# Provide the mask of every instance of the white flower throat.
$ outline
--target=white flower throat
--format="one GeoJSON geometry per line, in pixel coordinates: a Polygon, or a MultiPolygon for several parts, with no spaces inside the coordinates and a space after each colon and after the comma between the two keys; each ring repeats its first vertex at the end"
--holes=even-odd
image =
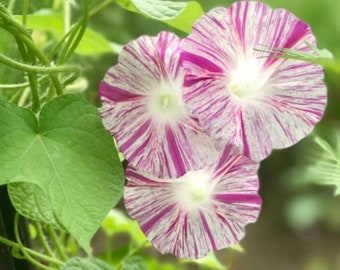
{"type": "Polygon", "coordinates": [[[213,188],[213,185],[210,180],[210,176],[203,170],[197,171],[190,171],[186,173],[186,174],[179,178],[182,181],[173,184],[174,190],[174,196],[176,196],[178,202],[187,210],[193,210],[198,208],[208,202],[211,196],[211,192],[213,188]]]}
{"type": "Polygon", "coordinates": [[[166,87],[162,86],[153,90],[149,98],[149,111],[153,118],[159,121],[164,121],[175,120],[185,112],[184,106],[182,98],[182,93],[181,89],[177,89],[172,86],[166,87]]]}
{"type": "Polygon", "coordinates": [[[230,72],[230,76],[227,84],[229,89],[230,93],[240,98],[247,98],[253,96],[260,87],[261,83],[260,69],[258,63],[255,59],[247,60],[242,59],[237,63],[234,70],[230,72]]]}

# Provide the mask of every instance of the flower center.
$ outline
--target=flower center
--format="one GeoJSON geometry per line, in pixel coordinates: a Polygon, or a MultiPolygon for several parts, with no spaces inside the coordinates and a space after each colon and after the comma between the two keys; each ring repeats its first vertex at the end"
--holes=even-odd
{"type": "Polygon", "coordinates": [[[170,93],[164,93],[166,94],[162,94],[159,98],[160,105],[163,110],[171,110],[172,105],[173,106],[175,106],[176,105],[171,103],[174,102],[174,99],[170,93]]]}
{"type": "Polygon", "coordinates": [[[179,178],[181,181],[173,184],[174,186],[174,194],[181,205],[187,210],[192,210],[198,208],[204,204],[209,201],[210,195],[213,188],[212,184],[210,181],[210,177],[207,173],[202,170],[197,171],[190,171],[186,173],[186,174],[179,178]]]}
{"type": "Polygon", "coordinates": [[[261,75],[259,71],[259,66],[256,60],[240,60],[236,65],[235,69],[232,72],[231,70],[229,79],[228,86],[230,93],[240,98],[248,98],[254,95],[257,90],[259,89],[261,81],[261,75]]]}
{"type": "Polygon", "coordinates": [[[152,117],[158,121],[164,121],[175,120],[181,115],[182,115],[185,110],[183,104],[181,91],[177,90],[162,90],[162,87],[161,90],[156,90],[150,95],[149,104],[149,111],[152,117]]]}

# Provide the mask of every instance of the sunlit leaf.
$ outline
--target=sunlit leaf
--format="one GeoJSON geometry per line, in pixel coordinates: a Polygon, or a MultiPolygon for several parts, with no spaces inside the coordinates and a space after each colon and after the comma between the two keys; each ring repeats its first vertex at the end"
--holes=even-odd
{"type": "Polygon", "coordinates": [[[218,260],[213,252],[210,252],[208,255],[202,258],[194,260],[189,260],[181,259],[180,261],[183,263],[195,263],[200,265],[208,269],[219,270],[224,270],[225,268],[225,266],[221,264],[222,263],[218,260]]]}
{"type": "MultiPolygon", "coordinates": [[[[39,115],[39,119],[30,111],[16,105],[0,101],[0,169],[1,173],[0,184],[25,183],[37,185],[47,196],[42,199],[35,204],[45,203],[48,199],[54,217],[78,242],[86,251],[90,252],[89,244],[92,237],[109,211],[121,198],[124,181],[123,170],[112,138],[103,127],[97,108],[79,97],[72,95],[63,95],[52,100],[43,107],[39,115]]],[[[23,203],[19,212],[27,212],[30,204],[23,203]]],[[[18,189],[19,195],[22,195],[22,190],[18,189]]],[[[11,197],[15,196],[12,191],[11,197]]],[[[39,209],[44,209],[41,205],[39,209]]]]}
{"type": "MultiPolygon", "coordinates": [[[[34,30],[41,30],[48,31],[54,35],[57,39],[61,39],[64,34],[63,14],[56,14],[49,12],[43,12],[45,13],[33,14],[27,16],[27,27],[34,30]]],[[[87,27],[82,39],[76,49],[75,52],[82,55],[92,55],[106,53],[115,52],[112,47],[109,41],[102,35],[87,27]]],[[[17,15],[16,17],[18,21],[22,21],[22,16],[17,15]]]]}
{"type": "Polygon", "coordinates": [[[144,15],[153,19],[163,21],[163,22],[187,33],[191,32],[191,28],[193,23],[204,13],[199,3],[195,1],[185,2],[178,2],[159,0],[116,0],[121,6],[130,11],[140,13],[144,15]]]}

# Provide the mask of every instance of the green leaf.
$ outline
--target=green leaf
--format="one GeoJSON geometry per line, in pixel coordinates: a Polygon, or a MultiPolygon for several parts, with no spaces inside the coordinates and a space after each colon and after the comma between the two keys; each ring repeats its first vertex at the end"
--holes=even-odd
{"type": "Polygon", "coordinates": [[[62,268],[62,270],[114,270],[114,268],[110,265],[103,261],[93,257],[84,258],[76,257],[68,261],[67,262],[62,268]]]}
{"type": "MultiPolygon", "coordinates": [[[[48,31],[54,35],[57,39],[61,39],[64,35],[63,28],[63,14],[56,14],[48,12],[43,13],[27,15],[27,27],[34,30],[39,30],[48,31]]],[[[109,41],[102,35],[89,28],[87,28],[83,36],[83,37],[75,51],[77,53],[81,55],[92,55],[106,53],[110,53],[115,52],[112,47],[109,41]]],[[[22,16],[16,15],[16,19],[21,22],[22,20],[22,16]]]]}
{"type": "MultiPolygon", "coordinates": [[[[22,182],[35,184],[47,194],[54,217],[78,242],[86,251],[90,252],[89,242],[92,237],[109,211],[121,198],[124,181],[123,170],[112,138],[103,127],[97,108],[79,97],[72,95],[64,95],[54,99],[43,107],[38,120],[32,112],[16,105],[3,102],[0,102],[0,169],[1,173],[0,184],[6,184],[22,182]]],[[[28,211],[26,209],[22,209],[18,212],[28,211]]]]}
{"type": "Polygon", "coordinates": [[[210,269],[219,270],[224,270],[225,268],[219,260],[218,260],[213,252],[210,252],[209,254],[202,258],[194,260],[190,260],[182,259],[179,261],[182,263],[193,263],[193,262],[197,264],[210,269]]]}
{"type": "Polygon", "coordinates": [[[37,185],[30,183],[20,182],[22,183],[14,183],[8,185],[8,190],[11,201],[16,210],[22,215],[29,218],[52,226],[55,228],[60,229],[63,227],[62,224],[58,224],[58,221],[54,217],[52,206],[50,204],[50,200],[46,192],[45,192],[37,185]]]}
{"type": "Polygon", "coordinates": [[[122,265],[124,270],[148,270],[147,265],[144,259],[140,256],[133,256],[123,261],[122,265]]]}
{"type": "Polygon", "coordinates": [[[185,2],[178,2],[159,0],[116,0],[122,7],[130,11],[142,14],[148,17],[153,19],[162,21],[167,24],[171,26],[187,33],[191,32],[191,28],[193,23],[204,13],[199,3],[195,1],[185,2]]]}
{"type": "Polygon", "coordinates": [[[89,28],[87,28],[84,34],[82,39],[79,44],[75,52],[81,55],[91,55],[107,53],[116,53],[108,40],[102,35],[89,28]]]}
{"type": "Polygon", "coordinates": [[[340,193],[340,130],[329,130],[329,135],[332,139],[331,140],[331,144],[327,141],[318,136],[314,136],[313,140],[305,151],[303,159],[305,159],[306,167],[304,168],[298,168],[299,170],[303,170],[305,173],[304,177],[312,181],[317,184],[322,185],[335,185],[335,195],[339,195],[340,193]]]}

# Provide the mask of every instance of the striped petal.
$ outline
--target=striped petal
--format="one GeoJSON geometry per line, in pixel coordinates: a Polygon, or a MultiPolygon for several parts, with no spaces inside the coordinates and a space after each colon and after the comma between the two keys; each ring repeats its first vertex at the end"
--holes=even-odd
{"type": "Polygon", "coordinates": [[[179,63],[179,47],[182,41],[172,33],[162,32],[156,37],[143,36],[138,39],[127,44],[120,55],[118,64],[110,68],[100,86],[100,95],[102,102],[102,106],[100,110],[104,125],[115,138],[121,151],[132,166],[160,177],[179,177],[189,170],[199,169],[218,158],[215,143],[203,130],[196,119],[191,117],[184,105],[182,94],[183,94],[184,70],[179,63]]]}
{"type": "Polygon", "coordinates": [[[181,61],[188,70],[184,100],[187,104],[191,113],[197,116],[200,123],[209,134],[223,145],[232,142],[244,150],[244,154],[256,160],[261,160],[270,154],[272,148],[284,148],[294,144],[311,132],[314,126],[322,117],[326,104],[326,87],[323,81],[323,68],[313,63],[306,63],[298,60],[278,59],[273,55],[259,51],[254,49],[265,50],[269,48],[286,48],[313,53],[306,43],[315,45],[315,39],[309,26],[284,9],[273,10],[263,3],[250,1],[241,1],[233,4],[228,8],[216,8],[200,18],[193,27],[193,33],[184,40],[182,48],[181,61]]]}
{"type": "Polygon", "coordinates": [[[244,237],[246,224],[256,221],[261,207],[261,199],[258,194],[258,180],[257,176],[258,164],[246,157],[241,155],[239,149],[229,146],[225,149],[218,162],[199,170],[188,172],[180,178],[172,179],[163,179],[129,168],[126,172],[127,184],[125,188],[125,205],[130,216],[139,222],[141,228],[153,245],[162,253],[170,253],[182,258],[199,258],[204,256],[210,251],[217,250],[234,245],[244,237]]]}

